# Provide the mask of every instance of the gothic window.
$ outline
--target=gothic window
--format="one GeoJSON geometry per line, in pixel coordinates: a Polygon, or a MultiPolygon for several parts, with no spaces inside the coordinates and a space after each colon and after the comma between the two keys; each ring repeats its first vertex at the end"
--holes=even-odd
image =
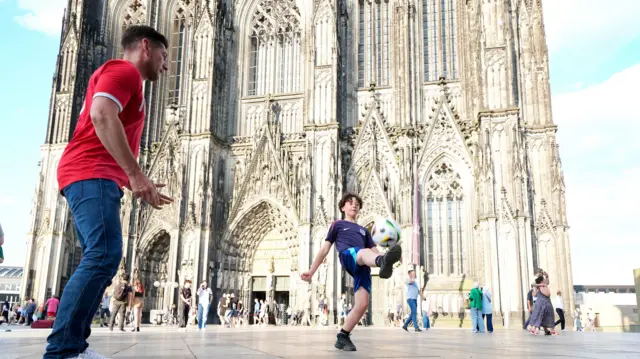
{"type": "Polygon", "coordinates": [[[301,36],[300,13],[294,0],[279,1],[265,0],[256,7],[251,23],[251,32],[249,46],[248,71],[248,96],[261,96],[270,93],[288,93],[300,91],[300,65],[301,55],[300,40],[301,36]]]}
{"type": "Polygon", "coordinates": [[[422,4],[423,42],[423,53],[424,81],[437,81],[441,76],[447,79],[458,79],[456,41],[456,33],[455,0],[423,0],[422,4]]]}
{"type": "Polygon", "coordinates": [[[390,33],[390,23],[392,15],[388,0],[368,1],[364,0],[360,0],[359,5],[359,24],[358,47],[358,87],[365,87],[374,82],[378,86],[388,86],[390,77],[390,45],[389,41],[390,33]]]}
{"type": "Polygon", "coordinates": [[[130,26],[136,24],[141,24],[145,23],[146,17],[146,9],[143,3],[139,0],[130,0],[124,9],[122,17],[122,22],[120,26],[120,32],[118,38],[117,36],[118,41],[116,45],[119,50],[119,54],[118,58],[122,58],[123,56],[124,49],[121,47],[120,40],[126,29],[130,26]]]}
{"type": "Polygon", "coordinates": [[[325,10],[317,17],[315,25],[315,66],[326,66],[331,64],[334,39],[333,30],[333,26],[331,22],[331,16],[329,10],[325,10]]]}
{"type": "Polygon", "coordinates": [[[460,175],[454,171],[450,164],[441,162],[428,177],[424,189],[425,203],[423,203],[423,213],[426,224],[426,234],[422,244],[422,250],[425,254],[423,258],[423,264],[428,272],[437,275],[459,275],[465,272],[464,254],[464,213],[465,209],[463,191],[460,175]]]}
{"type": "Polygon", "coordinates": [[[169,81],[168,88],[168,103],[173,104],[177,104],[179,101],[182,84],[184,79],[183,74],[186,33],[185,28],[186,22],[183,11],[179,10],[173,19],[171,32],[170,45],[169,81]]]}

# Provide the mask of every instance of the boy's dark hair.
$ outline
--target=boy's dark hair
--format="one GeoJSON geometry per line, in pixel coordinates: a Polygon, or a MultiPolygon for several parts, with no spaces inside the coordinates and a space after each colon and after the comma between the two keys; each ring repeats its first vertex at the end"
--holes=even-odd
{"type": "Polygon", "coordinates": [[[122,277],[123,280],[127,282],[131,279],[130,278],[129,274],[125,273],[122,277]]]}
{"type": "Polygon", "coordinates": [[[541,284],[543,282],[544,278],[543,276],[540,276],[535,279],[536,284],[541,284]]]}
{"type": "Polygon", "coordinates": [[[156,46],[163,45],[168,49],[168,42],[165,36],[153,28],[149,26],[143,25],[132,25],[127,28],[124,32],[122,36],[121,43],[122,48],[126,49],[146,38],[156,46]]]}
{"type": "Polygon", "coordinates": [[[413,272],[414,272],[416,271],[412,269],[408,271],[408,275],[409,275],[413,272]]]}
{"type": "Polygon", "coordinates": [[[340,212],[344,215],[344,213],[342,209],[347,202],[349,202],[354,199],[356,200],[361,210],[363,206],[363,202],[362,200],[358,195],[350,193],[346,193],[339,202],[339,208],[340,212]]]}

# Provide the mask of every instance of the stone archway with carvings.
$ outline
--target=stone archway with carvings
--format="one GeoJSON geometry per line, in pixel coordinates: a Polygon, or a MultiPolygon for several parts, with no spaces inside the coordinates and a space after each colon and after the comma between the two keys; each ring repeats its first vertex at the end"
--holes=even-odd
{"type": "Polygon", "coordinates": [[[292,263],[297,263],[299,236],[297,228],[297,219],[291,217],[288,212],[271,200],[262,199],[237,216],[237,220],[232,223],[222,244],[222,253],[234,264],[235,270],[240,272],[251,273],[256,249],[262,240],[269,232],[276,231],[286,241],[292,263]]]}
{"type": "Polygon", "coordinates": [[[217,288],[228,291],[243,291],[239,294],[243,297],[247,297],[249,293],[256,256],[256,251],[266,235],[277,235],[281,240],[291,263],[290,271],[297,271],[299,237],[297,219],[277,203],[270,199],[260,199],[239,212],[223,238],[217,259],[219,264],[217,288]]]}
{"type": "Polygon", "coordinates": [[[157,310],[163,310],[165,303],[165,298],[169,295],[162,286],[155,287],[154,282],[163,283],[171,279],[168,272],[171,248],[171,236],[166,230],[160,230],[141,245],[138,248],[137,258],[132,280],[140,279],[143,284],[145,289],[144,304],[144,311],[157,310]]]}

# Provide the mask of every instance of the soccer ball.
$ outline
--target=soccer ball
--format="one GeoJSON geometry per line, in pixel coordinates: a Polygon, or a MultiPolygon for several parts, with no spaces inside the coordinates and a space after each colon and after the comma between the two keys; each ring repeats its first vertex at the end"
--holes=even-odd
{"type": "Polygon", "coordinates": [[[401,231],[398,223],[391,219],[387,218],[380,218],[375,221],[372,228],[371,233],[374,242],[378,245],[382,247],[392,247],[397,244],[400,240],[400,235],[401,231]]]}

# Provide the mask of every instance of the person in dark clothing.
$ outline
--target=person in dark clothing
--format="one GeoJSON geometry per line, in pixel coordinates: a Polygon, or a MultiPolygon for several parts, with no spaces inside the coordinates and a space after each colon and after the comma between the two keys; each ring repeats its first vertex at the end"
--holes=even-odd
{"type": "Polygon", "coordinates": [[[235,321],[232,319],[234,319],[237,302],[235,298],[235,294],[231,293],[228,299],[227,303],[226,318],[226,322],[228,323],[228,327],[233,327],[235,321]]]}
{"type": "Polygon", "coordinates": [[[225,325],[226,321],[225,322],[225,318],[227,303],[226,305],[227,299],[227,295],[225,292],[222,297],[219,300],[217,307],[217,314],[221,325],[225,325]]]}
{"type": "Polygon", "coordinates": [[[559,320],[555,322],[555,326],[556,326],[561,323],[561,330],[564,331],[565,329],[565,322],[564,305],[562,296],[561,291],[557,291],[557,296],[554,303],[555,310],[559,317],[559,320]]]}
{"type": "Polygon", "coordinates": [[[192,296],[191,287],[191,281],[186,279],[184,285],[180,292],[179,313],[180,318],[179,319],[179,324],[180,328],[184,328],[185,330],[188,322],[189,314],[191,307],[191,300],[192,296]]]}
{"type": "Polygon", "coordinates": [[[533,295],[533,286],[535,285],[532,285],[532,289],[528,292],[527,297],[527,307],[529,314],[529,316],[525,322],[523,326],[523,330],[528,330],[528,328],[530,321],[535,302],[537,298],[533,295]]]}
{"type": "Polygon", "coordinates": [[[27,326],[30,326],[33,322],[33,316],[36,310],[36,306],[35,299],[33,298],[31,298],[27,307],[27,319],[26,317],[27,322],[27,326]]]}

